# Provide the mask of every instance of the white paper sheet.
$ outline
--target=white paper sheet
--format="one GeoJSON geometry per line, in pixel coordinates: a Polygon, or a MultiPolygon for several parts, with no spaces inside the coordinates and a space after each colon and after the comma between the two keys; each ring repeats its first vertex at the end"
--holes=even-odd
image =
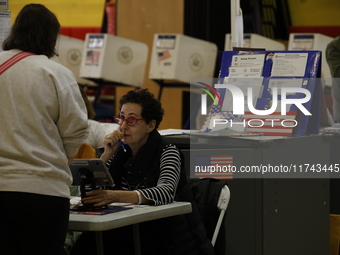
{"type": "Polygon", "coordinates": [[[273,59],[273,63],[271,77],[279,76],[284,77],[294,76],[299,77],[303,77],[305,73],[307,64],[308,54],[309,53],[275,53],[273,59]]]}
{"type": "MultiPolygon", "coordinates": [[[[10,32],[11,26],[11,12],[7,11],[0,11],[0,46],[1,46],[3,42],[8,36],[10,32]]],[[[2,47],[0,47],[0,52],[2,51],[2,47]]]]}

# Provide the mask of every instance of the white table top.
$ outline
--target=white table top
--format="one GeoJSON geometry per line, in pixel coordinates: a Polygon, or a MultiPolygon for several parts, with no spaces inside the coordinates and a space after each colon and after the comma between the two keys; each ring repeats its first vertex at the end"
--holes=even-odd
{"type": "Polygon", "coordinates": [[[156,206],[134,207],[130,209],[112,213],[104,215],[94,215],[74,214],[70,214],[69,223],[69,230],[84,231],[103,231],[125,226],[147,221],[168,217],[183,214],[190,213],[192,210],[191,203],[187,202],[175,202],[171,204],[156,206]]]}

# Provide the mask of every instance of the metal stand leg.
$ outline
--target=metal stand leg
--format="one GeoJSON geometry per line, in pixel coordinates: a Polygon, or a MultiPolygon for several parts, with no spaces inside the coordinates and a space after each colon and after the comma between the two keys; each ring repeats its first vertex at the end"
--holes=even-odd
{"type": "Polygon", "coordinates": [[[139,230],[139,226],[138,224],[134,224],[133,227],[134,244],[135,248],[135,255],[141,255],[140,242],[139,230]]]}
{"type": "Polygon", "coordinates": [[[94,232],[96,233],[96,237],[97,251],[97,255],[104,255],[103,242],[102,233],[103,232],[99,231],[94,232]]]}

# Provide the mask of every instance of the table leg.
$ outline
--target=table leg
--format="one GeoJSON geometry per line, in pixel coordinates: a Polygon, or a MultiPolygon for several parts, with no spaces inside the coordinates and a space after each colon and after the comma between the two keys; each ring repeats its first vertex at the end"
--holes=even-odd
{"type": "Polygon", "coordinates": [[[96,232],[96,237],[97,251],[97,255],[104,255],[103,242],[102,232],[100,231],[96,231],[95,234],[96,232]]]}
{"type": "Polygon", "coordinates": [[[138,224],[134,224],[133,227],[134,244],[135,248],[135,255],[141,255],[140,242],[139,230],[139,226],[138,224]]]}

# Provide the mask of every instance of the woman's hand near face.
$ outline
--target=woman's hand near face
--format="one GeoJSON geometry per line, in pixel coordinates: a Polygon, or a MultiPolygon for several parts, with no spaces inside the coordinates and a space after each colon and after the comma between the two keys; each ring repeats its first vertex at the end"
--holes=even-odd
{"type": "Polygon", "coordinates": [[[105,136],[104,139],[103,144],[104,142],[104,151],[102,155],[101,154],[101,159],[103,159],[105,163],[106,162],[109,160],[118,148],[120,144],[119,145],[119,140],[123,138],[124,136],[124,131],[120,132],[116,130],[115,131],[105,136]]]}

